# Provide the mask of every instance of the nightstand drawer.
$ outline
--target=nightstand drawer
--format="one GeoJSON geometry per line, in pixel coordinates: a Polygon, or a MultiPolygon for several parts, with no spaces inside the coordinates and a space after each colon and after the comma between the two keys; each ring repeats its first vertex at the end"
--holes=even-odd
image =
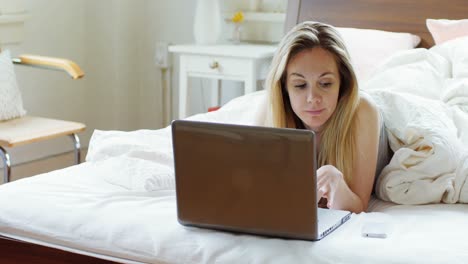
{"type": "Polygon", "coordinates": [[[186,57],[187,62],[186,67],[188,72],[194,73],[216,75],[243,76],[251,72],[251,68],[246,65],[251,61],[239,58],[220,57],[210,56],[204,56],[190,55],[186,57]]]}

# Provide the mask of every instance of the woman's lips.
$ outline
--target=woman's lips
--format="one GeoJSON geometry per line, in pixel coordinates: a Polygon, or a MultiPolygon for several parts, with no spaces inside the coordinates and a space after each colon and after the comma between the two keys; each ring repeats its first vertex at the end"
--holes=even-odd
{"type": "Polygon", "coordinates": [[[319,110],[306,110],[307,113],[313,115],[320,115],[324,110],[325,109],[321,109],[319,110]]]}

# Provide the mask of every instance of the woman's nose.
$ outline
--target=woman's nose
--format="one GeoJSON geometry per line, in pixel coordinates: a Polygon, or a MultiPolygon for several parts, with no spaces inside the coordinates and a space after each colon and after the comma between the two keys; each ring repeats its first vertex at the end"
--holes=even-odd
{"type": "Polygon", "coordinates": [[[313,102],[320,103],[321,101],[321,97],[317,91],[313,88],[312,88],[308,91],[307,96],[307,103],[311,103],[313,102]]]}

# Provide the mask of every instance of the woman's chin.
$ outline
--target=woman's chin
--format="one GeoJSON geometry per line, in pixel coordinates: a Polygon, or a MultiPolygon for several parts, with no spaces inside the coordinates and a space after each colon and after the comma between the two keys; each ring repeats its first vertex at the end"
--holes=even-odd
{"type": "Polygon", "coordinates": [[[312,123],[308,122],[310,123],[304,123],[306,128],[309,130],[311,130],[315,132],[320,131],[323,125],[323,123],[312,123]]]}

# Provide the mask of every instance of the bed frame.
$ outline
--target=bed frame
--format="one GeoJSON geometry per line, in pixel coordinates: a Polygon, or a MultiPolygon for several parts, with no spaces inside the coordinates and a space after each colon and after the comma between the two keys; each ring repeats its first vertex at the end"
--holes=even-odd
{"type": "MultiPolygon", "coordinates": [[[[465,0],[421,0],[417,1],[397,0],[289,0],[286,17],[285,30],[289,29],[299,22],[307,20],[319,21],[342,27],[369,28],[398,32],[407,32],[415,34],[422,38],[421,47],[431,47],[434,43],[425,25],[426,18],[435,18],[458,19],[468,18],[468,6],[465,0]]],[[[86,256],[15,240],[0,238],[0,259],[2,263],[101,263],[114,263],[114,262],[86,256]]]]}
{"type": "Polygon", "coordinates": [[[96,258],[47,247],[20,241],[0,236],[0,262],[4,264],[31,263],[40,264],[44,263],[53,264],[62,264],[66,263],[71,264],[81,264],[85,263],[102,264],[106,264],[117,263],[110,261],[96,258]]]}

